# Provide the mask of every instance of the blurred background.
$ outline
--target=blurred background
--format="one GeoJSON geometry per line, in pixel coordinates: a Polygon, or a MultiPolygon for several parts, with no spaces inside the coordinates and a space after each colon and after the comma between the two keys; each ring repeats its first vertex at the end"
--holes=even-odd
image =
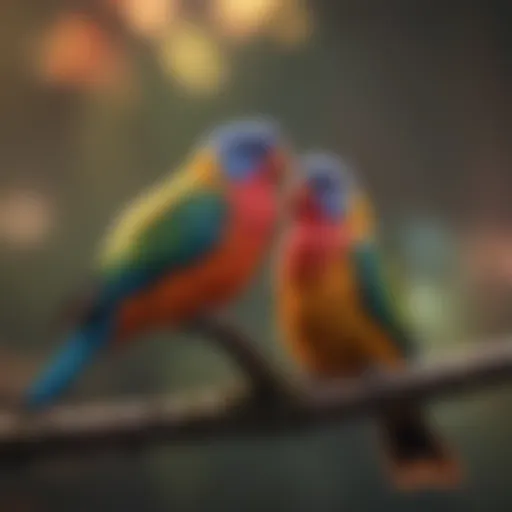
{"type": "MultiPolygon", "coordinates": [[[[233,116],[261,113],[279,118],[299,148],[323,147],[340,152],[356,164],[380,214],[383,244],[404,291],[406,310],[421,342],[424,357],[441,357],[452,349],[468,350],[510,332],[512,270],[510,113],[511,107],[512,8],[501,1],[438,2],[315,0],[2,0],[0,7],[0,353],[3,386],[19,386],[58,343],[50,328],[65,297],[86,279],[98,240],[111,216],[135,194],[181,161],[196,138],[212,126],[233,116]]],[[[0,469],[0,508],[1,512],[86,511],[321,511],[509,511],[512,507],[511,397],[507,388],[437,403],[431,410],[467,464],[467,483],[459,492],[402,496],[389,490],[373,441],[370,423],[359,422],[301,436],[232,443],[226,441],[200,446],[160,446],[129,455],[108,454],[44,461],[25,467],[0,469]]],[[[219,383],[237,375],[227,359],[206,344],[165,334],[132,346],[116,358],[101,360],[78,385],[69,402],[185,389],[219,383]]],[[[278,345],[273,320],[269,263],[246,295],[233,307],[233,315],[285,371],[297,371],[278,345]]]]}

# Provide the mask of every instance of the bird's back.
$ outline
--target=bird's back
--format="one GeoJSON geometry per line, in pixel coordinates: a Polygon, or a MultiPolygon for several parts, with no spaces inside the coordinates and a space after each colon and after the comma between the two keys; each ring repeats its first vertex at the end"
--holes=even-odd
{"type": "Polygon", "coordinates": [[[114,220],[103,239],[98,255],[98,263],[101,269],[107,269],[113,265],[134,247],[140,234],[175,204],[178,199],[206,184],[205,174],[191,173],[188,169],[184,168],[159,181],[137,197],[124,208],[114,220]]]}

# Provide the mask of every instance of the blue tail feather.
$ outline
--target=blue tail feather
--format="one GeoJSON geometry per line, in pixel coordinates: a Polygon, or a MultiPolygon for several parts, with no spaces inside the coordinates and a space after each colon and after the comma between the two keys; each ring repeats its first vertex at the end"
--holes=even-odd
{"type": "Polygon", "coordinates": [[[38,409],[50,405],[60,397],[76,380],[84,371],[108,340],[108,331],[103,325],[102,328],[85,328],[74,333],[58,351],[31,385],[25,395],[25,406],[29,409],[38,409]]]}

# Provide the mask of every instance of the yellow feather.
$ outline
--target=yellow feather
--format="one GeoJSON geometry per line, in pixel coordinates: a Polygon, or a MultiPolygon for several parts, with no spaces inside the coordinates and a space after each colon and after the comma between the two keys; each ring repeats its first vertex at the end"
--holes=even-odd
{"type": "Polygon", "coordinates": [[[100,248],[98,260],[99,266],[104,270],[116,265],[133,249],[134,243],[139,235],[165,212],[172,208],[179,199],[200,186],[216,187],[220,186],[220,176],[215,155],[212,150],[208,149],[198,154],[190,163],[174,173],[153,185],[126,207],[116,219],[107,233],[100,248]]]}
{"type": "Polygon", "coordinates": [[[356,242],[369,239],[375,237],[375,219],[373,210],[370,201],[362,191],[355,191],[352,196],[349,208],[349,224],[352,235],[356,242]]]}

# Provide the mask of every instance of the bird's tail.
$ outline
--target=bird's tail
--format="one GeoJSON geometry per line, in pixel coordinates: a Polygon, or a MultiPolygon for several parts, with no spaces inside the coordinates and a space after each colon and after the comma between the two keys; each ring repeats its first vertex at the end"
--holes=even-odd
{"type": "Polygon", "coordinates": [[[25,394],[24,405],[29,410],[39,409],[50,405],[64,394],[83,372],[106,343],[107,339],[107,330],[103,327],[94,327],[84,328],[73,333],[70,337],[46,365],[29,387],[25,394]]]}
{"type": "Polygon", "coordinates": [[[451,489],[459,485],[461,478],[461,472],[458,459],[452,454],[422,416],[420,411],[410,408],[402,408],[387,414],[380,425],[382,434],[386,460],[394,485],[401,490],[451,489]]]}

